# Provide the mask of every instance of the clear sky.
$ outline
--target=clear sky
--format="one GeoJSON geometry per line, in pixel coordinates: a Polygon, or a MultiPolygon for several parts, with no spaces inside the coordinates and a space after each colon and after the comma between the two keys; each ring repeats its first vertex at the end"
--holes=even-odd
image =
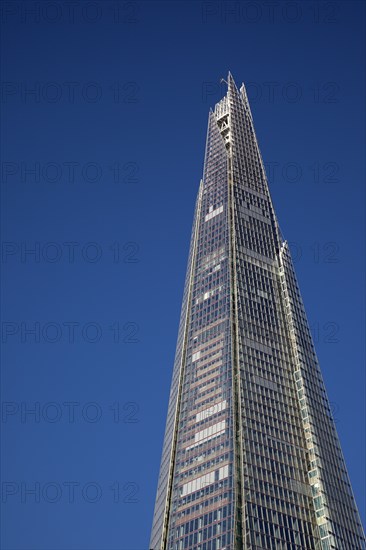
{"type": "Polygon", "coordinates": [[[219,82],[230,69],[238,84],[246,81],[261,152],[268,169],[272,196],[284,235],[291,242],[296,270],[361,516],[365,518],[364,477],[365,444],[364,373],[364,155],[365,151],[364,2],[266,1],[152,2],[84,1],[2,2],[2,193],[2,266],[4,270],[2,304],[2,421],[3,437],[2,476],[3,510],[2,547],[6,550],[142,550],[148,547],[195,198],[202,172],[208,110],[222,95],[219,82]]]}

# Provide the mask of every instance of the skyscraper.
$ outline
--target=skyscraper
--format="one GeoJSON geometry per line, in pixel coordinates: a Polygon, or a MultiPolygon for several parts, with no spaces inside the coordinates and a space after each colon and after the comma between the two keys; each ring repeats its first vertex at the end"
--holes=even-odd
{"type": "Polygon", "coordinates": [[[265,171],[255,135],[251,113],[244,85],[238,90],[230,73],[227,93],[209,114],[204,171],[197,197],[158,486],[150,545],[152,550],[346,550],[366,548],[361,524],[331,413],[287,243],[282,237],[270,197],[265,171]]]}

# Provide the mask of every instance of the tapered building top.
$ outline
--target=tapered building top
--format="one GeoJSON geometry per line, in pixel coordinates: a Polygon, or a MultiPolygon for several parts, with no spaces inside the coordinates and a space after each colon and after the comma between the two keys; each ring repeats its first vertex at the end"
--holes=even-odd
{"type": "Polygon", "coordinates": [[[171,389],[150,546],[153,550],[331,550],[361,550],[366,548],[362,527],[352,492],[287,244],[282,237],[273,207],[244,84],[238,89],[229,72],[227,93],[209,114],[204,170],[196,204],[171,389]]]}

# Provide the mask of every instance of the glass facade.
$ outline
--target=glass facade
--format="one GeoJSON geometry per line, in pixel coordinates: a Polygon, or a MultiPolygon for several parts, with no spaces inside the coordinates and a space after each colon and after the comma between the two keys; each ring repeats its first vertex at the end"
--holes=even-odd
{"type": "Polygon", "coordinates": [[[273,208],[244,85],[238,90],[230,73],[227,94],[209,115],[204,171],[197,198],[174,367],[150,545],[151,550],[327,550],[365,550],[366,544],[331,413],[287,244],[282,238],[273,208]]]}

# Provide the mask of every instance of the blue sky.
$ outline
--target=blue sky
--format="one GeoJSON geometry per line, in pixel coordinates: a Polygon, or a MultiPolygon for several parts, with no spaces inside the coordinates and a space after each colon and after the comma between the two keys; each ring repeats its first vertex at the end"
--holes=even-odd
{"type": "Polygon", "coordinates": [[[364,108],[364,3],[340,2],[170,2],[15,2],[3,2],[1,102],[3,114],[2,167],[2,402],[3,453],[2,458],[3,550],[140,550],[148,546],[195,198],[202,172],[208,110],[223,94],[219,82],[230,69],[238,83],[246,81],[260,147],[269,175],[272,196],[283,233],[291,243],[297,273],[359,509],[365,518],[364,477],[365,442],[364,375],[364,108]]]}

